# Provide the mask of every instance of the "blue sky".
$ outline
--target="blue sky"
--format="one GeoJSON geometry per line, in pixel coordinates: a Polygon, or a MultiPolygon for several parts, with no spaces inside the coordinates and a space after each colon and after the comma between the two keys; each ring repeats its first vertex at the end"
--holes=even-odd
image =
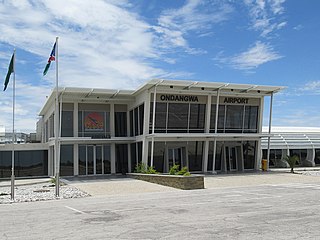
{"type": "MultiPolygon", "coordinates": [[[[56,36],[59,36],[59,76],[60,86],[71,87],[109,88],[132,89],[153,78],[184,79],[189,80],[287,86],[286,90],[276,95],[274,99],[273,126],[299,126],[320,127],[319,97],[320,93],[320,46],[320,16],[318,12],[320,8],[320,1],[316,0],[301,1],[297,0],[173,0],[144,0],[138,1],[116,0],[67,1],[31,0],[0,0],[0,75],[4,81],[12,52],[16,47],[16,85],[16,125],[18,131],[34,131],[39,112],[55,84],[54,63],[46,77],[42,77],[42,72],[45,66],[56,36]]],[[[0,94],[0,125],[4,125],[8,131],[12,126],[12,80],[7,91],[0,94]]],[[[266,113],[264,125],[268,124],[266,113]]]]}

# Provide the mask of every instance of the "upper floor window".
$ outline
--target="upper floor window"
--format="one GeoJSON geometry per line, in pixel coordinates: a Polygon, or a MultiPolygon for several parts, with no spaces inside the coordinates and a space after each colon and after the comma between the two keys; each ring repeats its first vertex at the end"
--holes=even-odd
{"type": "Polygon", "coordinates": [[[141,135],[143,134],[144,118],[144,104],[141,104],[141,105],[131,110],[129,114],[130,116],[130,136],[134,136],[141,135]]]}
{"type": "Polygon", "coordinates": [[[110,138],[110,114],[109,112],[97,111],[79,111],[78,114],[78,122],[79,120],[78,128],[79,126],[78,132],[80,137],[104,138],[110,138]]]}
{"type": "MultiPolygon", "coordinates": [[[[231,133],[256,133],[258,128],[258,114],[259,106],[235,105],[219,105],[218,112],[218,129],[217,127],[218,132],[231,133]]],[[[216,109],[216,105],[214,103],[211,107],[211,115],[210,128],[210,132],[214,132],[215,128],[216,109]]]]}
{"type": "MultiPolygon", "coordinates": [[[[155,133],[191,133],[204,132],[205,116],[205,104],[185,103],[170,103],[156,102],[155,127],[155,133]]],[[[153,103],[151,103],[150,108],[150,133],[152,132],[153,116],[153,103]]]]}

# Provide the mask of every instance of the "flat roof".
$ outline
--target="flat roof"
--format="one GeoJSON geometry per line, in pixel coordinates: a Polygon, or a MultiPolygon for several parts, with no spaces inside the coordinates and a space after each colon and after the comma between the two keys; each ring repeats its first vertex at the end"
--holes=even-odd
{"type": "MultiPolygon", "coordinates": [[[[241,94],[258,94],[261,96],[270,95],[271,93],[275,93],[285,88],[281,86],[267,86],[263,85],[241,84],[230,83],[214,82],[190,81],[186,80],[176,80],[156,79],[152,79],[136,89],[137,90],[120,90],[112,89],[90,88],[81,88],[71,87],[59,88],[59,97],[62,97],[63,101],[70,102],[74,101],[90,103],[104,103],[116,101],[118,103],[122,101],[126,102],[134,100],[137,95],[146,90],[153,89],[156,85],[159,89],[165,90],[167,89],[173,91],[185,92],[192,91],[189,93],[208,93],[215,92],[219,90],[224,93],[241,94]]],[[[55,90],[54,88],[40,112],[39,115],[44,115],[55,99],[55,90]]]]}

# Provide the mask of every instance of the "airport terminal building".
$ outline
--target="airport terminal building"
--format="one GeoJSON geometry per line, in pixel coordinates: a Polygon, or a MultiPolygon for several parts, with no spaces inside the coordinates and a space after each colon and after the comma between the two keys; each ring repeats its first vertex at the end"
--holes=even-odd
{"type": "MultiPolygon", "coordinates": [[[[37,175],[54,175],[55,167],[55,114],[59,115],[60,123],[59,135],[60,155],[60,176],[75,176],[109,174],[121,174],[133,172],[137,163],[142,162],[154,167],[158,172],[167,173],[172,165],[187,166],[190,172],[198,173],[225,172],[242,172],[252,170],[259,170],[262,157],[261,138],[271,136],[262,132],[262,126],[264,98],[280,91],[283,87],[271,86],[262,86],[246,84],[234,84],[211,82],[200,82],[153,79],[136,90],[122,90],[71,88],[60,88],[58,92],[59,98],[59,111],[55,112],[55,89],[50,96],[40,112],[41,118],[37,125],[37,130],[41,137],[41,143],[33,145],[33,152],[37,155],[37,175]]],[[[272,108],[270,103],[270,114],[272,108]]]]}
{"type": "MultiPolygon", "coordinates": [[[[61,153],[60,168],[61,175],[87,175],[125,173],[133,171],[137,163],[142,162],[154,167],[160,172],[166,173],[173,164],[187,166],[190,172],[221,172],[253,170],[258,170],[260,166],[261,154],[261,138],[267,134],[262,134],[262,120],[264,97],[279,91],[282,87],[260,86],[252,85],[160,80],[156,79],[146,83],[135,91],[98,89],[68,88],[60,89],[59,98],[61,126],[60,134],[61,153]]],[[[54,175],[54,109],[55,95],[53,91],[41,111],[43,129],[42,134],[44,143],[48,144],[48,175],[54,175]]]]}

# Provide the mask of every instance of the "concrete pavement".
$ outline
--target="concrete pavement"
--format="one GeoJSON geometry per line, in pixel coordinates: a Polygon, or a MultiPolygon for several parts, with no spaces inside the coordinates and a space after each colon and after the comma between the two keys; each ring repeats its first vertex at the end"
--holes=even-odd
{"type": "Polygon", "coordinates": [[[124,195],[102,195],[86,198],[4,205],[0,205],[0,239],[273,239],[318,239],[320,232],[319,224],[320,220],[320,200],[320,182],[295,182],[293,183],[284,183],[218,188],[213,187],[202,190],[198,190],[163,192],[143,192],[124,195]]]}

